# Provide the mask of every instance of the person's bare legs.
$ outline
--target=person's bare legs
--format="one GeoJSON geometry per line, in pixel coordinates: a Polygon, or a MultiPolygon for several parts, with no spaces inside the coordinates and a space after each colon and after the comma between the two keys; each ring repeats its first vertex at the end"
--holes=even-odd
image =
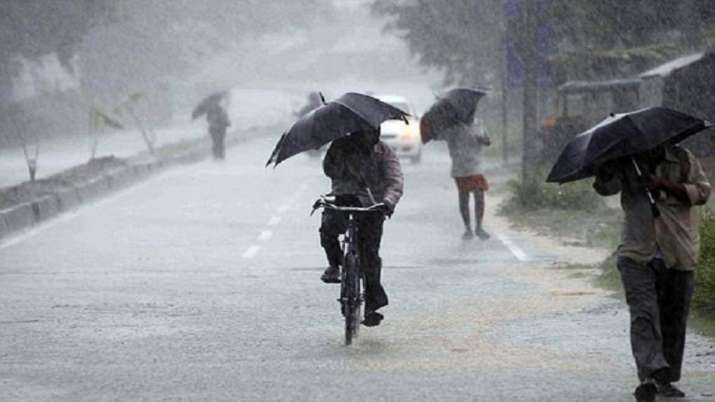
{"type": "Polygon", "coordinates": [[[482,225],[484,217],[485,211],[485,192],[481,190],[474,190],[475,206],[475,221],[476,225],[475,229],[475,233],[481,240],[485,240],[491,237],[484,229],[482,225]]]}
{"type": "Polygon", "coordinates": [[[469,239],[473,238],[473,233],[471,229],[471,223],[469,203],[469,192],[463,192],[459,191],[459,203],[460,213],[465,227],[465,231],[463,235],[463,239],[469,239]]]}

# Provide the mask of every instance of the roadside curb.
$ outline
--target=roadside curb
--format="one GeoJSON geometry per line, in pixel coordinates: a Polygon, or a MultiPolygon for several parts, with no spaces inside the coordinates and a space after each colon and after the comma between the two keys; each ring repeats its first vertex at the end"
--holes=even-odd
{"type": "MultiPolygon", "coordinates": [[[[195,163],[207,158],[212,154],[207,141],[201,139],[190,145],[189,149],[164,157],[148,156],[143,154],[132,157],[126,160],[126,165],[110,171],[92,179],[76,183],[68,183],[67,187],[25,203],[15,205],[0,211],[0,238],[28,229],[35,225],[69,211],[77,209],[84,204],[98,199],[124,188],[129,187],[171,167],[195,163]]],[[[273,131],[275,127],[253,127],[240,135],[234,135],[227,138],[226,146],[231,147],[259,137],[273,131]]]]}

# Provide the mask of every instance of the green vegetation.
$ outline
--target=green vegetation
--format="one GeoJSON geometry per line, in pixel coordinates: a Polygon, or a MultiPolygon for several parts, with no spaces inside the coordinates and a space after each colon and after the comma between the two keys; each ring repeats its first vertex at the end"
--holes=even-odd
{"type": "Polygon", "coordinates": [[[710,210],[705,210],[703,214],[703,218],[700,229],[701,241],[701,251],[700,262],[696,274],[696,288],[693,302],[696,309],[709,316],[715,317],[715,213],[710,210]]]}
{"type": "MultiPolygon", "coordinates": [[[[559,186],[545,183],[542,179],[530,184],[515,179],[507,183],[509,196],[502,205],[499,212],[508,217],[514,223],[548,235],[556,236],[563,239],[568,243],[584,246],[606,247],[614,250],[619,242],[622,217],[621,209],[608,208],[603,198],[597,195],[592,189],[589,181],[584,180],[559,186]]],[[[692,306],[692,326],[697,332],[710,336],[715,336],[715,213],[709,206],[703,209],[700,229],[701,241],[701,260],[696,272],[696,288],[692,306]]],[[[596,279],[597,286],[613,290],[618,297],[622,297],[622,288],[614,254],[593,268],[600,272],[596,279]]],[[[544,177],[541,172],[536,177],[544,177]]]]}
{"type": "Polygon", "coordinates": [[[517,211],[532,211],[544,208],[571,211],[593,212],[606,207],[603,199],[594,192],[589,181],[584,180],[560,185],[545,183],[543,172],[537,172],[535,180],[526,182],[521,179],[511,179],[507,185],[512,196],[502,207],[502,214],[517,211]]]}

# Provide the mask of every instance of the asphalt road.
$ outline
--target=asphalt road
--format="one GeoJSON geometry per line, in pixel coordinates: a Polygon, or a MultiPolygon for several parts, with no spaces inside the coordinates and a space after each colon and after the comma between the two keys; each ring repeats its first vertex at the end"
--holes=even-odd
{"type": "MultiPolygon", "coordinates": [[[[499,191],[490,194],[487,229],[494,235],[490,241],[462,241],[454,187],[448,176],[448,159],[444,153],[432,150],[418,167],[405,163],[406,194],[393,219],[387,222],[383,244],[384,284],[392,300],[381,327],[363,328],[355,345],[344,347],[336,286],[323,285],[318,278],[325,264],[317,233],[319,218],[307,216],[313,199],[329,187],[316,160],[298,156],[273,170],[262,168],[273,142],[259,139],[230,150],[224,163],[210,161],[175,169],[0,244],[0,401],[200,400],[253,401],[291,400],[396,401],[628,401],[636,380],[628,345],[627,316],[623,303],[590,286],[587,271],[567,269],[569,261],[594,261],[603,256],[589,250],[569,247],[526,233],[515,232],[493,213],[499,191]]],[[[683,387],[695,401],[715,400],[715,345],[695,335],[689,338],[683,387]]],[[[506,176],[494,173],[495,184],[506,176]]]]}

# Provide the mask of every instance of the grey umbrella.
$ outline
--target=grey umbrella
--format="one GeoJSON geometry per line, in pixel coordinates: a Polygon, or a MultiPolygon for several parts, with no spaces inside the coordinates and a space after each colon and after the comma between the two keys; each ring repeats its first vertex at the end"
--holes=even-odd
{"type": "Polygon", "coordinates": [[[373,97],[356,93],[346,93],[338,99],[328,102],[300,118],[291,128],[282,135],[275,147],[266,165],[272,164],[277,165],[289,157],[311,149],[317,149],[325,144],[350,133],[379,128],[382,122],[393,119],[402,119],[406,121],[406,113],[373,97]]]}

